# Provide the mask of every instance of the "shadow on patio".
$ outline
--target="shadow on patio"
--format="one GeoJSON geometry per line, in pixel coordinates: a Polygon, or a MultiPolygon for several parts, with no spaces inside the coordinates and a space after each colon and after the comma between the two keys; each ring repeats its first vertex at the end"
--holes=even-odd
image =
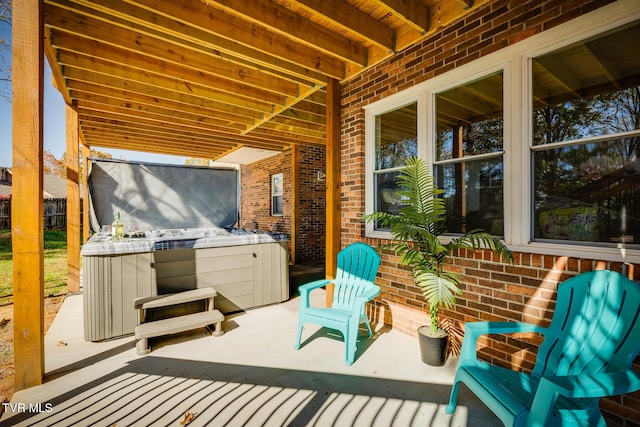
{"type": "MultiPolygon", "coordinates": [[[[202,330],[154,340],[152,353],[142,358],[136,355],[132,336],[96,344],[84,341],[81,321],[82,295],[68,296],[46,339],[48,380],[45,384],[16,393],[11,403],[16,414],[9,418],[6,412],[1,425],[68,426],[99,425],[103,426],[180,425],[186,412],[197,414],[189,426],[221,425],[320,426],[428,426],[500,425],[499,421],[473,396],[463,388],[457,413],[451,416],[444,413],[457,360],[451,358],[443,368],[435,368],[422,364],[416,340],[379,324],[373,339],[361,341],[354,365],[349,367],[344,364],[344,344],[340,338],[312,325],[305,327],[302,349],[294,350],[298,299],[229,316],[223,324],[225,335],[215,338],[202,330]]],[[[315,297],[321,302],[325,298],[320,291],[315,297]]]]}

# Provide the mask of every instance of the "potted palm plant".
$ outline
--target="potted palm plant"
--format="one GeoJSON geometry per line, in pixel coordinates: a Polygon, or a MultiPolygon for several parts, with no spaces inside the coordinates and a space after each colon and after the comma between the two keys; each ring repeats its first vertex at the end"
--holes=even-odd
{"type": "Polygon", "coordinates": [[[398,194],[403,201],[402,207],[397,214],[385,212],[377,212],[363,216],[366,222],[375,222],[382,227],[389,227],[393,241],[380,247],[391,250],[400,257],[401,263],[410,267],[416,284],[420,289],[429,306],[430,316],[430,325],[418,328],[422,358],[423,362],[439,367],[445,363],[448,337],[448,332],[440,328],[439,315],[440,307],[451,308],[456,302],[456,295],[462,294],[459,274],[444,269],[447,258],[454,250],[465,248],[473,250],[480,249],[487,249],[504,256],[512,263],[513,259],[511,251],[499,240],[483,230],[474,230],[453,238],[445,244],[438,238],[446,232],[444,222],[446,213],[444,201],[439,195],[444,192],[435,185],[434,178],[426,162],[417,158],[409,158],[398,176],[398,194]]]}

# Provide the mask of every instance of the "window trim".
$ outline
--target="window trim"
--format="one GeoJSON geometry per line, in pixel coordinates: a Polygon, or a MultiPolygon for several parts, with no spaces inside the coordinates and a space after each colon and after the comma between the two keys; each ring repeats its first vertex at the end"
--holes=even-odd
{"type": "MultiPolygon", "coordinates": [[[[531,153],[534,151],[531,118],[532,77],[531,62],[533,58],[640,19],[640,11],[632,0],[620,0],[594,11],[454,69],[443,74],[365,106],[365,213],[371,213],[373,208],[373,173],[375,150],[375,116],[414,102],[418,102],[418,155],[432,165],[435,155],[435,135],[429,130],[435,122],[435,93],[460,85],[494,71],[503,70],[504,98],[504,143],[503,147],[504,175],[504,241],[512,251],[566,257],[570,256],[608,261],[640,263],[640,250],[624,248],[624,244],[618,244],[616,248],[570,244],[531,241],[531,216],[532,200],[531,153]]],[[[365,223],[365,237],[389,239],[391,233],[373,229],[373,224],[365,223]]]]}
{"type": "Polygon", "coordinates": [[[274,197],[280,197],[283,203],[284,201],[284,174],[282,173],[271,174],[271,216],[284,216],[284,203],[280,204],[282,207],[282,212],[276,213],[275,210],[274,197]],[[281,183],[282,188],[280,193],[275,192],[275,186],[274,182],[277,177],[280,177],[281,183]]]}

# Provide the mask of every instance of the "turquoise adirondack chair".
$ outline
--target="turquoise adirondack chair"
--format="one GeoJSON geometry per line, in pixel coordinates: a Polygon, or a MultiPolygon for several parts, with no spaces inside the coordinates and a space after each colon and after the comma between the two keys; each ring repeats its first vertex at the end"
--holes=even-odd
{"type": "Polygon", "coordinates": [[[632,369],[632,363],[640,351],[640,285],[615,272],[602,270],[584,273],[559,284],[556,308],[550,325],[546,327],[517,322],[481,322],[467,323],[458,368],[446,413],[454,413],[460,382],[465,383],[506,426],[606,426],[599,409],[599,401],[601,397],[623,394],[640,390],[640,373],[632,369]],[[531,375],[495,366],[476,359],[476,342],[481,334],[507,334],[520,332],[535,332],[545,335],[531,375]]]}
{"type": "Polygon", "coordinates": [[[311,323],[340,331],[344,338],[346,348],[345,359],[347,365],[352,365],[354,361],[359,324],[365,323],[370,338],[373,334],[365,310],[365,304],[377,296],[380,292],[380,288],[373,283],[380,263],[380,258],[373,248],[363,243],[358,242],[350,245],[338,253],[336,278],[332,280],[317,280],[299,287],[300,295],[300,307],[295,348],[299,350],[304,323],[311,323]],[[310,307],[310,294],[312,290],[325,286],[330,283],[335,284],[332,307],[310,307]]]}

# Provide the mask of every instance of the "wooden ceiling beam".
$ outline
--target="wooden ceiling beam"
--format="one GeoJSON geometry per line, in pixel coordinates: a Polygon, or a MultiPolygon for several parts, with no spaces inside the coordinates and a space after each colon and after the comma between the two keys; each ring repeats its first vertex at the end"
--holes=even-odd
{"type": "Polygon", "coordinates": [[[209,43],[212,47],[243,58],[259,62],[261,58],[265,58],[265,65],[273,67],[275,58],[281,63],[283,70],[288,72],[290,66],[297,65],[331,77],[344,75],[344,62],[322,52],[294,42],[292,40],[271,32],[262,26],[255,25],[222,11],[217,11],[200,2],[180,2],[148,0],[113,1],[109,0],[74,0],[82,5],[139,25],[137,32],[145,32],[144,27],[155,31],[163,37],[174,36],[181,40],[190,40],[195,43],[209,43]]]}
{"type": "Polygon", "coordinates": [[[225,129],[230,133],[237,132],[239,135],[244,126],[234,123],[229,123],[222,120],[194,114],[188,114],[183,112],[162,108],[138,108],[136,104],[122,105],[117,105],[107,99],[101,101],[99,99],[95,101],[84,100],[81,105],[82,111],[92,111],[96,114],[114,114],[125,117],[138,118],[161,123],[175,123],[192,129],[213,132],[225,129]]]}
{"type": "Polygon", "coordinates": [[[101,122],[110,121],[114,123],[132,123],[138,126],[147,126],[165,129],[172,129],[172,132],[178,134],[182,132],[196,134],[211,138],[247,142],[261,142],[278,145],[283,144],[306,144],[305,140],[314,145],[323,144],[323,139],[316,134],[311,133],[305,128],[292,128],[287,131],[267,128],[261,128],[257,129],[249,135],[242,135],[231,127],[210,124],[206,126],[195,127],[188,122],[171,122],[155,120],[148,115],[142,117],[126,111],[105,111],[101,109],[93,109],[84,106],[78,108],[82,115],[81,120],[97,120],[101,122]]]}
{"type": "Polygon", "coordinates": [[[193,106],[198,105],[209,106],[218,110],[250,118],[256,116],[260,117],[269,109],[265,105],[262,112],[255,106],[260,105],[255,102],[246,102],[253,105],[254,109],[246,106],[234,105],[227,102],[222,102],[201,96],[194,96],[186,91],[171,91],[155,86],[140,82],[130,81],[125,81],[105,75],[74,69],[69,69],[65,71],[67,83],[72,90],[74,81],[78,81],[110,88],[114,88],[139,94],[167,100],[193,106]]]}
{"type": "Polygon", "coordinates": [[[158,143],[152,140],[143,140],[145,141],[133,140],[130,141],[122,137],[104,139],[100,136],[96,137],[91,137],[87,139],[87,143],[93,148],[97,147],[110,149],[127,150],[141,152],[156,153],[170,155],[189,157],[209,157],[214,158],[224,152],[218,149],[213,149],[206,146],[202,146],[196,145],[186,146],[158,143]]]}
{"type": "Polygon", "coordinates": [[[300,84],[274,76],[255,69],[242,66],[223,60],[218,57],[190,51],[184,52],[177,56],[171,50],[159,49],[152,55],[131,50],[137,44],[132,39],[127,47],[121,47],[63,32],[57,31],[54,45],[58,50],[60,56],[63,51],[81,54],[106,60],[113,63],[125,65],[142,70],[160,72],[170,76],[195,76],[190,79],[195,80],[198,75],[202,79],[223,79],[237,82],[287,96],[296,96],[300,91],[300,84]]]}
{"type": "Polygon", "coordinates": [[[395,14],[421,33],[424,34],[429,30],[430,22],[430,13],[426,5],[421,1],[391,0],[381,0],[381,2],[395,14]]]}
{"type": "MultiPolygon", "coordinates": [[[[278,151],[282,151],[290,148],[291,144],[278,144],[273,142],[253,141],[238,141],[228,140],[226,145],[219,146],[219,142],[213,143],[178,141],[179,142],[158,139],[157,137],[152,138],[126,133],[122,134],[115,131],[111,133],[108,129],[102,130],[83,129],[83,132],[93,148],[96,141],[104,142],[116,140],[122,144],[127,143],[139,143],[143,146],[147,144],[153,145],[160,141],[163,145],[171,145],[178,147],[192,146],[196,145],[200,147],[211,147],[215,148],[221,152],[226,152],[231,148],[243,146],[278,151]]],[[[113,148],[123,148],[117,146],[113,148]]]]}
{"type": "MultiPolygon", "coordinates": [[[[211,139],[225,135],[236,140],[256,141],[261,140],[272,143],[274,139],[272,135],[262,135],[263,129],[258,129],[249,136],[243,136],[227,127],[220,126],[196,127],[176,122],[170,122],[151,119],[147,116],[140,116],[128,114],[118,111],[105,111],[101,109],[96,110],[82,106],[79,110],[82,123],[97,123],[126,126],[133,126],[137,129],[167,133],[171,135],[182,135],[188,137],[211,139]]],[[[280,129],[274,126],[268,126],[264,129],[278,130],[280,134],[277,144],[285,143],[294,144],[298,142],[300,137],[307,138],[321,139],[324,135],[321,130],[298,126],[294,124],[280,124],[280,129]]]]}
{"type": "Polygon", "coordinates": [[[278,117],[281,118],[289,118],[304,122],[306,122],[314,125],[325,126],[326,120],[324,115],[312,113],[299,108],[301,103],[299,103],[293,107],[285,111],[278,117]]]}
{"type": "MultiPolygon", "coordinates": [[[[308,68],[292,62],[284,60],[254,48],[248,47],[206,31],[188,27],[170,18],[137,8],[129,11],[133,13],[142,13],[143,17],[128,16],[124,10],[119,17],[67,0],[46,0],[48,20],[47,25],[57,30],[69,32],[96,40],[100,40],[106,43],[114,43],[119,46],[126,46],[128,42],[137,45],[133,50],[144,52],[161,50],[173,53],[179,60],[182,52],[196,51],[241,65],[261,70],[280,78],[285,78],[301,84],[323,84],[328,77],[312,68],[308,68]],[[159,23],[153,28],[138,23],[147,21],[159,23]],[[100,30],[106,23],[110,28],[107,34],[100,30]]],[[[107,1],[106,7],[117,7],[124,8],[128,5],[124,1],[112,2],[107,1]]],[[[98,3],[86,2],[91,6],[98,7],[98,3]]]]}
{"type": "Polygon", "coordinates": [[[265,26],[285,37],[294,39],[298,43],[327,52],[344,60],[363,67],[367,65],[368,49],[348,38],[308,19],[304,18],[300,15],[269,0],[201,0],[208,5],[223,10],[232,15],[238,15],[247,20],[259,25],[265,26]]]}
{"type": "Polygon", "coordinates": [[[148,111],[153,112],[155,108],[172,111],[176,117],[181,113],[194,116],[197,120],[205,121],[209,118],[232,124],[240,123],[244,127],[251,119],[262,117],[261,113],[249,110],[245,110],[250,115],[244,115],[221,110],[215,103],[203,102],[196,104],[185,104],[177,101],[162,99],[142,94],[133,93],[125,90],[96,85],[79,81],[67,81],[73,97],[81,102],[86,101],[105,102],[104,98],[109,99],[108,103],[129,108],[135,108],[141,111],[148,111]]]}
{"type": "Polygon", "coordinates": [[[395,31],[379,21],[355,7],[345,1],[339,0],[295,0],[295,3],[311,13],[321,16],[332,23],[357,34],[389,52],[393,52],[396,48],[395,37],[395,31]]]}
{"type": "Polygon", "coordinates": [[[140,82],[165,90],[189,94],[229,104],[236,105],[262,111],[269,111],[274,109],[276,105],[281,105],[287,100],[284,96],[243,84],[226,80],[212,78],[208,79],[197,73],[184,73],[178,77],[165,74],[162,70],[152,71],[133,68],[126,65],[111,63],[99,58],[89,57],[82,54],[59,51],[58,62],[68,70],[75,69],[90,73],[95,73],[128,81],[140,82]],[[261,100],[255,103],[254,100],[261,100]]]}

